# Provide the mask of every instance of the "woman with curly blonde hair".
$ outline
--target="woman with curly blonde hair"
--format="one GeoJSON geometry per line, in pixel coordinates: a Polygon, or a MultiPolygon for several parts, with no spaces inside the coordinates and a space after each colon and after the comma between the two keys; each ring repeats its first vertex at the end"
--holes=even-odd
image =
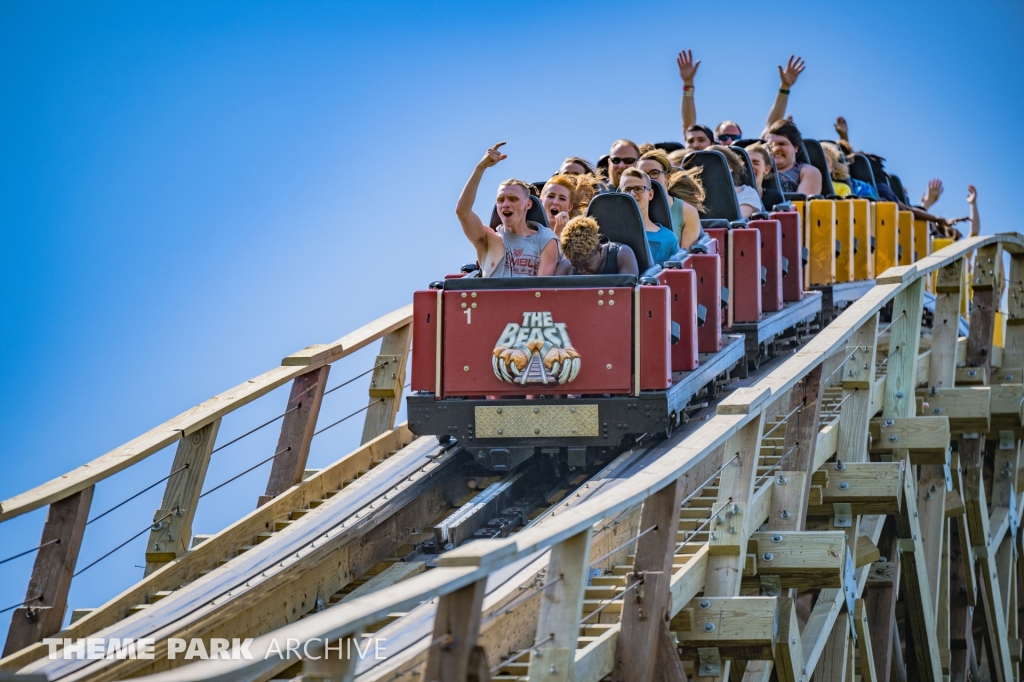
{"type": "Polygon", "coordinates": [[[598,222],[590,217],[579,216],[569,221],[562,231],[561,240],[562,251],[565,258],[559,263],[555,275],[627,274],[639,275],[639,269],[634,253],[628,246],[614,242],[601,243],[598,222]]]}

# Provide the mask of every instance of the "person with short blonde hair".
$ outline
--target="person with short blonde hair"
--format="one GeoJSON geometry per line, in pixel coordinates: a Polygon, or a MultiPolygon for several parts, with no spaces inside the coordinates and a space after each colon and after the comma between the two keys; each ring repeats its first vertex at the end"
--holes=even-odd
{"type": "Polygon", "coordinates": [[[547,276],[553,274],[559,258],[557,238],[552,230],[537,223],[527,222],[526,215],[533,201],[529,185],[522,180],[510,179],[499,184],[496,206],[501,223],[494,231],[472,210],[484,171],[508,157],[499,150],[506,143],[500,142],[488,150],[475,167],[457,202],[456,213],[466,236],[476,249],[479,266],[484,277],[547,276]]]}
{"type": "Polygon", "coordinates": [[[564,228],[561,238],[561,246],[565,258],[559,265],[556,274],[563,275],[618,274],[640,274],[635,255],[628,246],[614,242],[601,243],[598,223],[593,217],[574,217],[564,228]]]}

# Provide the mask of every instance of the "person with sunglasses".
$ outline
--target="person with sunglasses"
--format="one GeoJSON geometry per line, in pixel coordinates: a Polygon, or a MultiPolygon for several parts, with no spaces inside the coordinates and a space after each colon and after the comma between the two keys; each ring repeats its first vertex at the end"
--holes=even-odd
{"type": "Polygon", "coordinates": [[[725,146],[733,145],[737,140],[742,139],[742,132],[740,126],[732,120],[725,120],[718,124],[715,130],[716,139],[718,144],[725,146]]]}
{"type": "Polygon", "coordinates": [[[654,262],[661,265],[679,250],[679,242],[671,229],[653,222],[649,216],[649,204],[653,197],[651,180],[647,174],[636,168],[629,168],[622,172],[620,179],[619,192],[630,194],[636,201],[640,209],[648,242],[654,262]]]}
{"type": "MultiPolygon", "coordinates": [[[[688,243],[692,244],[699,236],[700,228],[700,219],[698,210],[695,206],[681,198],[671,195],[670,190],[673,180],[673,166],[668,156],[663,150],[653,149],[642,154],[638,163],[638,168],[648,174],[650,179],[661,184],[668,194],[670,204],[671,228],[681,245],[690,237],[688,243]]],[[[702,188],[698,191],[703,192],[702,186],[698,177],[694,182],[702,188]]]]}
{"type": "Polygon", "coordinates": [[[527,222],[526,215],[533,202],[528,184],[521,180],[509,179],[499,184],[496,205],[501,224],[494,231],[472,210],[484,172],[506,158],[499,150],[506,142],[500,142],[487,151],[472,173],[457,202],[456,213],[466,236],[476,249],[478,262],[484,277],[550,276],[554,273],[559,257],[557,238],[552,230],[538,223],[527,222]]]}
{"type": "Polygon", "coordinates": [[[612,186],[618,186],[622,173],[627,169],[635,166],[640,156],[639,146],[634,142],[627,139],[620,139],[613,143],[609,152],[608,167],[608,171],[609,181],[612,186]]]}

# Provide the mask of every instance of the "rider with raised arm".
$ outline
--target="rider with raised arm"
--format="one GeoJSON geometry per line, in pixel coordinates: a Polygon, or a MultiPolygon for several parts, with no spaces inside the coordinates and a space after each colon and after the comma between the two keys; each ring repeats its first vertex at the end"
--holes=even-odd
{"type": "Polygon", "coordinates": [[[776,122],[784,118],[791,88],[805,68],[805,63],[800,56],[791,55],[785,68],[778,66],[781,84],[772,107],[769,112],[766,123],[766,131],[776,122]]]}
{"type": "Polygon", "coordinates": [[[490,149],[476,166],[461,194],[456,207],[456,213],[466,236],[476,249],[478,261],[484,277],[548,276],[553,274],[559,258],[557,238],[552,230],[537,223],[527,222],[526,214],[532,203],[528,183],[514,179],[506,180],[499,185],[496,204],[501,223],[495,231],[489,228],[472,209],[484,171],[508,157],[499,151],[506,142],[500,142],[490,149]]]}

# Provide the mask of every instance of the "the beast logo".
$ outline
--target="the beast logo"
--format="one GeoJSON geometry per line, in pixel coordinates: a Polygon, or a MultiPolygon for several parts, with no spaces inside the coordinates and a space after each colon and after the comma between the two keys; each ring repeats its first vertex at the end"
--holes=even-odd
{"type": "Polygon", "coordinates": [[[495,375],[502,381],[524,385],[528,383],[552,383],[565,384],[573,381],[580,371],[581,358],[571,345],[564,323],[554,323],[550,312],[524,312],[522,324],[510,323],[506,326],[493,351],[492,363],[495,375]]]}

